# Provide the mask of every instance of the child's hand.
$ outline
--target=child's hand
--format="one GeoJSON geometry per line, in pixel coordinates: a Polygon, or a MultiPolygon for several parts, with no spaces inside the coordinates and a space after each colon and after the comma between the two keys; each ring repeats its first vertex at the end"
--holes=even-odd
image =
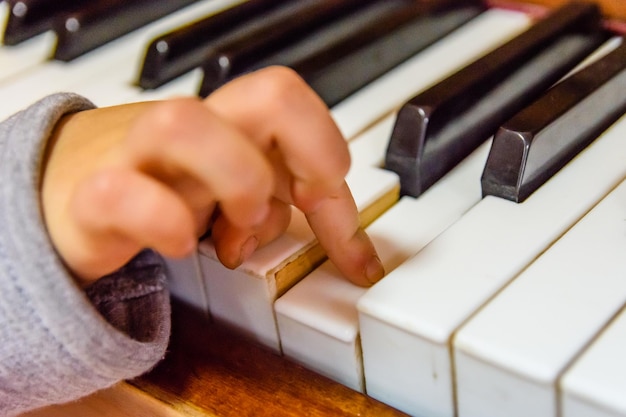
{"type": "Polygon", "coordinates": [[[358,213],[344,179],[349,166],[349,155],[346,144],[321,100],[292,71],[282,68],[270,68],[235,80],[204,100],[180,99],[157,103],[143,103],[93,110],[66,116],[58,127],[48,148],[47,161],[42,180],[42,201],[44,214],[51,238],[61,256],[83,285],[121,267],[143,248],[150,247],[167,256],[183,257],[195,249],[198,237],[210,227],[220,260],[228,267],[235,268],[256,249],[279,236],[288,225],[291,203],[303,211],[318,239],[338,268],[352,281],[360,285],[369,285],[382,277],[383,271],[369,238],[359,226],[358,213]]]}

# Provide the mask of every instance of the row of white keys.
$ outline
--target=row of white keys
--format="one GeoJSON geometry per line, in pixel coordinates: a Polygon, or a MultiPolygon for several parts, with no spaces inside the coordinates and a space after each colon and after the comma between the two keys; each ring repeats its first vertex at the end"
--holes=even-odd
{"type": "Polygon", "coordinates": [[[367,389],[368,394],[413,415],[450,416],[455,412],[454,372],[450,347],[452,336],[483,304],[493,297],[542,252],[555,241],[626,176],[626,143],[622,140],[626,132],[626,117],[613,126],[524,202],[520,204],[492,197],[484,198],[458,221],[411,259],[390,274],[361,298],[358,305],[367,389]]]}
{"type": "MultiPolygon", "coordinates": [[[[561,397],[560,408],[562,417],[621,417],[626,416],[626,361],[624,357],[626,350],[626,307],[620,313],[568,370],[561,379],[560,385],[561,397]]],[[[620,217],[616,221],[616,226],[623,224],[624,200],[622,196],[620,217]]],[[[620,263],[619,267],[623,269],[624,262],[621,256],[616,260],[620,263]]],[[[620,226],[616,228],[622,230],[621,243],[623,248],[623,230],[620,226]]]]}
{"type": "MultiPolygon", "coordinates": [[[[217,259],[214,246],[210,240],[201,243],[199,250],[201,267],[208,300],[208,308],[213,319],[221,323],[233,328],[277,352],[281,350],[277,332],[273,306],[275,299],[313,267],[321,262],[324,256],[304,216],[300,211],[293,209],[291,222],[285,233],[272,243],[256,251],[253,256],[237,269],[231,270],[224,267],[217,259]]],[[[399,192],[399,180],[396,174],[382,169],[361,166],[347,175],[347,181],[352,191],[358,210],[362,214],[367,211],[375,213],[383,211],[397,200],[399,192]]]]}
{"type": "MultiPolygon", "coordinates": [[[[48,31],[24,42],[15,46],[4,46],[0,47],[0,86],[4,83],[9,82],[15,77],[30,69],[35,67],[45,61],[50,55],[56,42],[56,37],[52,31],[48,31]]],[[[3,33],[11,11],[11,7],[7,1],[0,1],[0,45],[2,45],[3,33]]]]}
{"type": "MultiPolygon", "coordinates": [[[[276,241],[256,253],[235,271],[225,269],[218,261],[210,242],[202,243],[200,252],[201,264],[209,302],[207,307],[213,317],[234,327],[276,350],[280,347],[273,307],[274,300],[286,289],[296,282],[292,278],[286,283],[276,276],[283,272],[283,267],[302,257],[315,243],[312,233],[301,217],[296,215],[287,233],[276,241]],[[306,232],[306,239],[293,238],[306,232]]],[[[346,102],[333,109],[333,114],[348,139],[352,132],[357,132],[397,107],[397,98],[386,99],[387,95],[399,94],[403,97],[409,97],[514,36],[527,27],[531,21],[527,16],[520,13],[494,9],[487,12],[393,71],[389,75],[367,87],[346,102]]],[[[356,199],[362,191],[368,201],[375,201],[379,198],[372,193],[379,193],[379,182],[386,187],[395,186],[396,176],[393,184],[384,179],[391,173],[369,167],[364,163],[359,162],[360,157],[355,154],[351,176],[363,184],[363,191],[353,189],[356,199]],[[368,178],[357,178],[367,173],[374,173],[382,178],[367,184],[368,178]]],[[[370,139],[383,141],[371,149],[383,150],[381,154],[365,157],[372,161],[382,161],[390,130],[386,135],[377,137],[369,135],[370,139]]],[[[382,195],[389,196],[393,189],[388,189],[382,195]]],[[[392,127],[387,120],[387,128],[392,127]]],[[[322,257],[316,254],[317,260],[322,257]]]]}
{"type": "MultiPolygon", "coordinates": [[[[276,301],[275,306],[280,337],[284,355],[357,391],[364,391],[358,321],[356,306],[358,299],[368,290],[349,283],[328,260],[276,301]]],[[[384,213],[366,229],[372,239],[386,271],[391,271],[416,253],[481,199],[481,192],[479,179],[489,151],[490,142],[486,142],[419,198],[404,197],[393,207],[384,213]]]]}
{"type": "Polygon", "coordinates": [[[626,251],[626,228],[624,222],[626,207],[626,182],[623,182],[526,269],[494,299],[485,306],[458,332],[454,341],[458,410],[459,417],[507,416],[557,417],[559,408],[558,378],[568,365],[620,310],[626,301],[626,263],[623,258],[626,251]]]}
{"type": "MultiPolygon", "coordinates": [[[[0,85],[0,119],[3,119],[46,95],[60,91],[71,91],[82,95],[94,101],[96,105],[101,105],[101,95],[91,93],[94,90],[102,92],[102,87],[117,85],[128,85],[132,84],[140,69],[145,47],[156,36],[201,16],[217,12],[241,0],[201,0],[144,27],[113,41],[70,62],[50,61],[38,66],[20,77],[13,77],[0,85]]],[[[107,104],[119,104],[125,101],[123,97],[119,97],[115,102],[107,104]]]]}

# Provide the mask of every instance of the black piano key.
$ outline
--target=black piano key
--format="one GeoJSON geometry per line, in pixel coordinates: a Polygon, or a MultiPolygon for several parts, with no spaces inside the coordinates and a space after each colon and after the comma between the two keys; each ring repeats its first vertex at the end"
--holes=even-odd
{"type": "Polygon", "coordinates": [[[7,45],[16,45],[48,30],[52,30],[54,19],[63,13],[67,13],[77,9],[90,1],[88,0],[11,0],[6,2],[9,4],[10,11],[3,35],[3,43],[7,45]]]}
{"type": "Polygon", "coordinates": [[[496,133],[481,180],[483,195],[493,195],[517,202],[523,201],[620,117],[626,110],[626,43],[622,42],[621,46],[600,60],[560,82],[534,103],[517,114],[503,125],[496,133]]]}
{"type": "MultiPolygon", "coordinates": [[[[376,0],[313,0],[298,2],[299,6],[290,13],[285,14],[275,21],[266,21],[266,24],[248,31],[217,48],[205,57],[203,69],[205,73],[201,95],[206,95],[260,61],[298,42],[322,27],[327,27],[333,23],[349,15],[360,7],[364,8],[376,0]]],[[[373,8],[382,12],[390,7],[389,1],[377,0],[383,7],[373,8]]],[[[351,18],[352,22],[346,22],[341,25],[345,30],[356,24],[351,18]]]]}
{"type": "Polygon", "coordinates": [[[221,68],[214,60],[203,67],[206,75],[199,95],[206,95],[228,79],[270,65],[285,65],[297,71],[330,107],[339,102],[479,14],[486,8],[480,0],[450,0],[440,1],[388,0],[370,5],[338,20],[277,53],[231,72],[229,78],[222,77],[221,68]]]}
{"type": "Polygon", "coordinates": [[[85,7],[80,10],[63,16],[55,22],[54,29],[58,37],[57,47],[54,53],[54,58],[63,61],[69,61],[132,31],[169,14],[198,0],[168,0],[164,1],[146,0],[109,0],[105,2],[91,2],[89,7],[85,7]]]}
{"type": "Polygon", "coordinates": [[[142,67],[137,84],[144,89],[151,89],[156,88],[193,69],[200,66],[210,50],[219,42],[235,31],[242,30],[242,27],[252,26],[251,21],[262,21],[276,9],[286,4],[299,2],[299,0],[251,0],[230,8],[224,11],[189,24],[160,36],[151,41],[147,48],[142,67]]]}
{"type": "Polygon", "coordinates": [[[608,35],[602,28],[601,16],[597,6],[590,4],[572,3],[561,8],[519,36],[410,100],[400,109],[387,150],[385,167],[399,174],[401,181],[401,194],[417,197],[444,175],[484,141],[494,134],[498,127],[518,111],[530,103],[573,68],[576,64],[607,39],[608,35]]]}

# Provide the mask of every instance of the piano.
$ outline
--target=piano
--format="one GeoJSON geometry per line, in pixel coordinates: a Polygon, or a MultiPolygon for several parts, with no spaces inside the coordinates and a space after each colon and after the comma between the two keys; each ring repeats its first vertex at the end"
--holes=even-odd
{"type": "MultiPolygon", "coordinates": [[[[245,65],[227,67],[233,76],[273,62],[292,64],[322,93],[350,146],[354,165],[348,177],[363,219],[380,252],[389,276],[371,289],[356,288],[343,280],[325,258],[301,216],[296,213],[286,234],[234,271],[222,268],[209,241],[201,243],[198,253],[186,260],[169,260],[174,300],[174,330],[170,353],[153,372],[73,404],[48,408],[28,415],[63,416],[149,415],[164,416],[298,415],[535,416],[625,416],[623,393],[626,388],[626,291],[621,251],[626,243],[621,228],[626,199],[623,181],[626,177],[623,107],[604,105],[618,102],[624,71],[617,70],[608,87],[594,95],[574,100],[553,124],[536,128],[537,154],[547,155],[540,138],[556,129],[558,139],[569,125],[611,112],[613,118],[581,139],[572,160],[553,169],[545,183],[515,203],[482,188],[480,178],[491,178],[487,168],[497,157],[491,155],[521,122],[521,108],[506,116],[508,132],[484,135],[418,195],[407,192],[405,174],[382,168],[409,100],[425,96],[466,68],[489,69],[482,57],[510,43],[568,5],[568,1],[495,2],[438,2],[444,4],[463,3],[462,12],[441,6],[419,10],[414,19],[402,20],[418,1],[375,2],[325,11],[317,2],[202,0],[170,2],[167,10],[146,12],[152,2],[136,1],[130,11],[146,16],[140,29],[101,34],[91,16],[96,12],[54,1],[64,12],[43,16],[39,33],[0,48],[0,97],[0,118],[59,89],[79,92],[101,106],[199,92],[221,56],[238,53],[245,65]],[[280,34],[253,20],[245,22],[252,30],[310,47],[323,41],[339,58],[322,68],[313,65],[321,59],[304,59],[299,52],[258,54],[243,47],[244,34],[215,34],[221,41],[211,50],[196,51],[204,60],[180,67],[166,65],[165,78],[140,86],[145,53],[177,47],[170,31],[200,25],[200,18],[240,19],[232,9],[255,6],[278,23],[295,13],[322,17],[308,24],[318,37],[308,38],[294,27],[280,34]],[[379,32],[354,54],[332,38],[348,39],[370,33],[371,16],[389,16],[388,21],[420,31],[430,26],[423,14],[445,16],[432,37],[393,58],[398,62],[374,75],[363,68],[363,83],[342,95],[328,86],[347,66],[385,50],[375,40],[403,35],[393,27],[379,32]],[[100,46],[81,41],[76,28],[101,35],[100,46]],[[344,24],[355,14],[360,21],[352,32],[344,24]],[[65,51],[53,52],[56,39],[69,45],[65,51]]],[[[580,51],[598,50],[595,60],[602,60],[621,48],[619,35],[625,33],[626,5],[598,0],[600,19],[571,17],[572,45],[591,24],[593,37],[580,51]]],[[[25,2],[0,0],[0,22],[10,22],[9,13],[26,16],[25,2]]],[[[114,3],[103,17],[124,26],[124,7],[114,3]]],[[[555,90],[586,69],[554,73],[555,90]]],[[[481,106],[478,101],[461,110],[462,117],[481,106]]],[[[526,108],[548,93],[541,91],[521,107],[526,108]]],[[[483,93],[493,99],[498,88],[483,93]]]]}

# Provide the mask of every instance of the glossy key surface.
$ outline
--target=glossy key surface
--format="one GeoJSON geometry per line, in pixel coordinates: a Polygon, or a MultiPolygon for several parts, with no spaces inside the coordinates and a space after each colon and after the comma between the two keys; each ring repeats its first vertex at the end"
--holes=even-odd
{"type": "Polygon", "coordinates": [[[569,71],[607,38],[607,34],[602,30],[599,9],[593,4],[572,3],[558,10],[518,37],[409,101],[400,110],[386,157],[386,167],[398,173],[401,177],[403,194],[418,196],[477,146],[493,134],[502,123],[532,101],[569,71]]]}
{"type": "Polygon", "coordinates": [[[11,0],[6,2],[10,10],[6,26],[4,30],[3,41],[4,45],[15,45],[51,29],[55,18],[64,13],[78,9],[89,3],[87,0],[11,0]]]}
{"type": "Polygon", "coordinates": [[[623,41],[621,46],[603,58],[560,82],[534,103],[520,112],[498,130],[481,180],[483,195],[493,195],[518,202],[523,201],[535,190],[618,118],[626,109],[626,45],[623,41]]]}

